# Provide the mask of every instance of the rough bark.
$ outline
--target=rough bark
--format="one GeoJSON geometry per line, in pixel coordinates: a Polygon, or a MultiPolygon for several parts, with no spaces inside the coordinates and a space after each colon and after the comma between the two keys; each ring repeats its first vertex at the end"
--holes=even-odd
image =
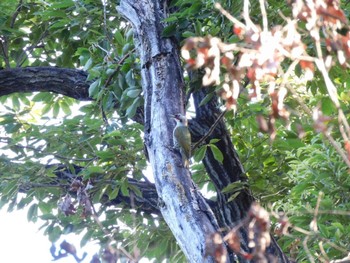
{"type": "Polygon", "coordinates": [[[137,49],[140,53],[142,82],[145,99],[145,141],[152,167],[159,199],[159,205],[163,216],[186,256],[189,262],[213,262],[213,258],[205,255],[205,240],[218,230],[218,225],[210,208],[196,189],[190,177],[189,171],[183,167],[180,154],[173,149],[172,132],[174,128],[174,122],[169,118],[169,114],[183,113],[184,83],[182,76],[182,71],[176,46],[172,41],[161,37],[163,27],[162,22],[166,15],[166,10],[159,1],[123,0],[117,10],[130,21],[134,29],[137,49]]]}
{"type": "Polygon", "coordinates": [[[80,100],[91,100],[88,95],[89,84],[86,80],[88,74],[82,70],[51,67],[28,67],[26,68],[17,68],[0,70],[0,96],[2,96],[17,92],[23,92],[48,91],[68,96],[80,100]]]}

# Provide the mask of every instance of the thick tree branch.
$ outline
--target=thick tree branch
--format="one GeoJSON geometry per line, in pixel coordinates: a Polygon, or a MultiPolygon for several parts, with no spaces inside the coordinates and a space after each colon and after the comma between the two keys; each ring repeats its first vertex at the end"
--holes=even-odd
{"type": "MultiPolygon", "coordinates": [[[[133,198],[123,195],[120,191],[114,199],[110,200],[107,195],[102,196],[101,204],[105,206],[121,206],[128,209],[135,209],[141,212],[144,212],[148,214],[155,214],[161,216],[159,205],[159,198],[154,184],[148,181],[139,181],[132,178],[127,178],[129,184],[138,189],[141,193],[141,195],[133,194],[133,198]]],[[[55,180],[49,183],[25,183],[19,187],[21,193],[26,193],[34,188],[51,188],[49,187],[60,188],[68,191],[75,180],[80,180],[82,179],[78,174],[85,168],[80,166],[74,165],[70,167],[64,164],[55,164],[53,165],[49,165],[45,168],[55,169],[54,173],[56,176],[55,180]],[[76,174],[72,174],[70,170],[73,166],[76,174]]],[[[96,177],[92,183],[93,184],[108,184],[113,185],[117,183],[115,180],[105,180],[103,175],[96,177]]],[[[217,203],[210,200],[206,200],[212,209],[217,208],[217,203]]],[[[69,193],[73,195],[75,193],[69,193]]]]}
{"type": "Polygon", "coordinates": [[[83,101],[92,100],[88,94],[88,89],[90,84],[86,80],[88,74],[84,71],[73,69],[67,69],[52,67],[27,67],[25,68],[17,68],[0,70],[0,96],[8,95],[17,92],[52,92],[74,98],[83,101]]]}
{"type": "MultiPolygon", "coordinates": [[[[136,180],[128,177],[128,184],[138,189],[141,193],[141,195],[133,194],[133,200],[131,200],[130,196],[124,196],[120,191],[114,199],[110,200],[107,195],[102,195],[101,204],[107,206],[121,206],[128,209],[135,209],[150,214],[155,214],[160,215],[160,211],[158,205],[158,196],[156,190],[155,185],[149,182],[136,180]]],[[[54,165],[48,165],[46,168],[50,169],[55,168],[54,173],[56,176],[51,182],[43,183],[34,183],[26,182],[19,186],[19,191],[22,193],[26,193],[34,188],[49,188],[51,187],[63,189],[73,195],[77,194],[71,191],[71,185],[76,180],[80,181],[83,179],[78,175],[84,167],[73,165],[69,168],[67,165],[61,164],[56,164],[54,165]],[[71,173],[70,168],[74,167],[74,174],[71,173]]],[[[92,186],[96,184],[108,184],[113,185],[118,183],[115,181],[105,180],[103,175],[99,176],[96,176],[92,182],[91,181],[92,186]]]]}

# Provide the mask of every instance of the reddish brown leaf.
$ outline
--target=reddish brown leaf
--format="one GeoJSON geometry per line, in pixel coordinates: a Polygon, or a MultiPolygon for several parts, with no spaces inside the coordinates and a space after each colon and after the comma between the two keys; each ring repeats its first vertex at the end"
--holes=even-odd
{"type": "Polygon", "coordinates": [[[223,243],[223,240],[220,234],[219,233],[215,233],[206,239],[206,255],[209,255],[215,258],[215,262],[220,263],[225,263],[227,259],[227,251],[223,243]]]}
{"type": "Polygon", "coordinates": [[[76,250],[75,246],[71,244],[64,240],[60,245],[60,248],[70,254],[75,255],[77,251],[76,250]]]}
{"type": "Polygon", "coordinates": [[[350,161],[350,141],[346,141],[344,147],[347,153],[348,158],[350,161]]]}
{"type": "Polygon", "coordinates": [[[301,67],[301,68],[305,70],[306,69],[311,70],[313,73],[315,69],[314,64],[313,62],[309,61],[301,60],[299,63],[301,67]]]}
{"type": "Polygon", "coordinates": [[[189,58],[191,59],[186,60],[187,66],[191,68],[195,67],[196,65],[196,60],[193,58],[189,58]]]}
{"type": "Polygon", "coordinates": [[[58,207],[66,216],[70,215],[74,215],[76,212],[76,210],[72,202],[71,196],[67,194],[60,202],[58,205],[58,207]]]}
{"type": "Polygon", "coordinates": [[[233,33],[239,36],[240,37],[242,37],[243,32],[244,34],[244,29],[241,27],[237,25],[234,25],[233,28],[233,33]]]}
{"type": "Polygon", "coordinates": [[[306,133],[302,126],[299,124],[297,124],[297,126],[298,138],[301,139],[305,137],[306,135],[306,133]]]}
{"type": "Polygon", "coordinates": [[[229,247],[236,253],[240,253],[241,248],[240,244],[240,240],[239,236],[237,232],[237,229],[232,229],[225,237],[225,241],[227,242],[229,247]]]}
{"type": "Polygon", "coordinates": [[[329,23],[336,24],[338,21],[343,23],[346,24],[347,24],[347,19],[344,13],[341,9],[337,8],[336,7],[332,5],[333,6],[328,6],[327,9],[323,8],[322,7],[317,9],[317,13],[323,16],[324,21],[329,23]]]}
{"type": "Polygon", "coordinates": [[[264,132],[268,132],[269,129],[267,121],[264,117],[265,116],[259,115],[258,114],[256,118],[260,131],[264,132]]]}

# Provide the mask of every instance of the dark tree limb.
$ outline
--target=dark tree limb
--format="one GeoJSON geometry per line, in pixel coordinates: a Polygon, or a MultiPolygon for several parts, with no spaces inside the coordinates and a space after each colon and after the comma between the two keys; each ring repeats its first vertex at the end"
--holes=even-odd
{"type": "MultiPolygon", "coordinates": [[[[219,109],[218,104],[218,99],[215,95],[206,105],[199,106],[201,102],[208,92],[208,88],[202,88],[193,93],[193,95],[196,111],[196,118],[189,123],[194,142],[206,136],[205,143],[209,143],[211,139],[221,139],[215,144],[223,154],[223,164],[215,159],[213,154],[209,148],[203,161],[208,174],[216,188],[217,192],[217,201],[213,209],[215,215],[222,229],[230,229],[237,225],[245,218],[250,207],[254,199],[249,190],[249,189],[242,190],[238,196],[232,201],[228,202],[230,195],[222,193],[222,190],[228,185],[237,181],[246,182],[247,178],[244,173],[244,170],[237,153],[232,143],[230,135],[225,125],[224,120],[220,118],[222,113],[219,109]],[[214,124],[216,124],[215,128],[208,137],[207,135],[209,130],[210,132],[214,124]]],[[[290,262],[272,237],[272,242],[267,252],[275,256],[279,262],[290,262]]],[[[246,229],[240,228],[241,240],[241,246],[245,251],[249,251],[247,233],[246,229]]],[[[245,259],[240,259],[241,263],[245,259]]]]}
{"type": "Polygon", "coordinates": [[[37,92],[41,91],[48,92],[52,92],[74,98],[78,100],[85,101],[92,100],[88,94],[88,90],[90,83],[86,81],[87,73],[81,70],[73,69],[68,69],[52,67],[27,67],[25,68],[15,68],[0,70],[0,96],[8,95],[17,92],[37,92]]]}

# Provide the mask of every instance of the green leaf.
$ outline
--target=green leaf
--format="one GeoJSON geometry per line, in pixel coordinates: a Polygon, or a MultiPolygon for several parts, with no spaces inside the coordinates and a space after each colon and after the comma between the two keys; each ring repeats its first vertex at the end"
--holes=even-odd
{"type": "Polygon", "coordinates": [[[86,170],[91,174],[100,174],[104,173],[105,170],[102,167],[98,166],[88,166],[86,170]]]}
{"type": "Polygon", "coordinates": [[[69,105],[64,101],[60,102],[60,105],[63,111],[66,115],[70,115],[71,114],[71,110],[69,105]]]}
{"type": "Polygon", "coordinates": [[[121,182],[120,186],[122,187],[120,189],[123,196],[129,196],[129,192],[128,187],[129,189],[129,184],[127,180],[125,179],[121,182]]]}
{"type": "Polygon", "coordinates": [[[93,62],[93,59],[90,57],[87,61],[84,67],[84,71],[85,71],[89,70],[92,66],[93,62]]]}
{"type": "Polygon", "coordinates": [[[132,45],[129,43],[128,43],[124,45],[122,50],[122,54],[125,55],[132,49],[132,45]]]}
{"type": "Polygon", "coordinates": [[[222,153],[216,145],[210,144],[209,145],[211,149],[215,159],[221,163],[223,162],[223,155],[222,153]]]}
{"type": "Polygon", "coordinates": [[[57,9],[66,8],[70,7],[74,5],[74,2],[71,0],[64,0],[62,1],[61,1],[54,3],[50,6],[53,9],[57,9]]]}
{"type": "Polygon", "coordinates": [[[204,105],[208,103],[213,97],[214,96],[214,92],[210,92],[212,93],[207,94],[202,100],[199,105],[199,107],[204,105]]]}
{"type": "Polygon", "coordinates": [[[27,219],[28,221],[32,221],[35,222],[37,218],[38,214],[38,205],[36,204],[32,204],[29,208],[27,214],[27,219]]]}
{"type": "Polygon", "coordinates": [[[215,139],[211,139],[209,143],[210,144],[214,144],[220,141],[220,139],[219,139],[213,138],[215,139]]]}
{"type": "Polygon", "coordinates": [[[196,36],[194,32],[188,31],[186,31],[182,33],[182,36],[185,38],[193,37],[196,36]]]}
{"type": "Polygon", "coordinates": [[[107,161],[115,159],[116,156],[115,153],[114,153],[110,151],[106,150],[107,151],[97,151],[95,152],[96,156],[98,156],[103,161],[107,161]]]}
{"type": "Polygon", "coordinates": [[[12,103],[14,110],[18,111],[20,108],[20,102],[18,98],[18,96],[14,95],[12,97],[12,103]]]}
{"type": "Polygon", "coordinates": [[[113,190],[108,193],[109,200],[111,200],[115,199],[118,195],[120,190],[120,187],[119,186],[115,186],[113,190]]]}
{"type": "Polygon", "coordinates": [[[54,227],[49,230],[51,231],[48,231],[49,238],[50,242],[54,242],[53,243],[57,241],[60,237],[62,233],[62,232],[59,226],[54,226],[54,227]]]}
{"type": "Polygon", "coordinates": [[[137,195],[135,196],[142,197],[142,193],[138,187],[134,185],[129,185],[130,190],[131,190],[137,195]]]}
{"type": "Polygon", "coordinates": [[[85,246],[90,240],[93,235],[94,231],[90,230],[86,232],[82,238],[80,244],[81,247],[85,246]]]}
{"type": "Polygon", "coordinates": [[[164,28],[162,33],[162,37],[170,37],[174,35],[175,35],[176,31],[177,25],[175,22],[174,24],[172,24],[164,28]]]}
{"type": "Polygon", "coordinates": [[[89,97],[94,98],[95,98],[98,93],[100,84],[101,84],[101,79],[98,79],[92,83],[89,88],[89,97]]]}
{"type": "Polygon", "coordinates": [[[195,151],[194,156],[193,156],[195,161],[198,162],[200,162],[204,157],[206,153],[207,147],[207,145],[204,145],[199,148],[199,149],[195,151]]]}
{"type": "Polygon", "coordinates": [[[56,220],[57,218],[55,215],[51,214],[44,214],[38,217],[41,219],[44,220],[56,220]]]}
{"type": "Polygon", "coordinates": [[[128,86],[130,87],[134,87],[136,83],[135,82],[134,75],[132,70],[129,70],[125,76],[125,80],[128,86]]]}
{"type": "Polygon", "coordinates": [[[140,97],[137,97],[134,101],[131,106],[128,107],[126,111],[126,114],[129,118],[133,118],[131,117],[135,116],[137,108],[141,105],[140,104],[141,100],[140,97]]]}
{"type": "Polygon", "coordinates": [[[39,102],[42,101],[47,102],[52,101],[50,100],[54,97],[53,96],[51,93],[47,92],[40,92],[36,94],[31,100],[35,102],[39,102]]]}
{"type": "Polygon", "coordinates": [[[7,196],[10,198],[11,197],[16,193],[17,193],[18,188],[18,184],[17,180],[12,180],[14,181],[10,181],[6,186],[6,187],[2,189],[2,195],[7,196]]]}
{"type": "Polygon", "coordinates": [[[120,31],[116,31],[114,35],[115,39],[120,46],[124,46],[124,42],[125,44],[123,36],[120,31]]]}
{"type": "Polygon", "coordinates": [[[244,189],[248,187],[248,186],[247,182],[237,181],[235,182],[230,184],[225,187],[221,192],[224,193],[232,193],[243,190],[244,189]]]}
{"type": "Polygon", "coordinates": [[[50,104],[46,104],[42,109],[41,114],[44,115],[48,113],[52,107],[52,105],[50,104]]]}
{"type": "Polygon", "coordinates": [[[55,102],[53,105],[53,117],[56,118],[57,118],[58,114],[59,114],[60,106],[58,102],[55,102]]]}
{"type": "Polygon", "coordinates": [[[141,92],[141,90],[139,89],[132,89],[127,92],[127,96],[131,98],[135,98],[139,96],[141,92]]]}
{"type": "Polygon", "coordinates": [[[235,192],[235,193],[231,195],[227,201],[228,202],[230,202],[236,199],[236,197],[241,193],[239,192],[235,192]]]}
{"type": "Polygon", "coordinates": [[[326,98],[322,98],[321,102],[321,106],[322,112],[324,115],[330,116],[334,113],[336,112],[336,106],[335,108],[333,101],[328,97],[324,97],[326,98]]]}
{"type": "Polygon", "coordinates": [[[38,206],[40,210],[43,214],[47,214],[51,213],[52,209],[53,209],[53,205],[49,203],[44,202],[40,202],[38,205],[38,206]]]}
{"type": "Polygon", "coordinates": [[[115,130],[111,132],[110,132],[104,136],[103,135],[104,140],[105,138],[114,137],[118,137],[122,136],[122,132],[119,130],[115,130]]]}

